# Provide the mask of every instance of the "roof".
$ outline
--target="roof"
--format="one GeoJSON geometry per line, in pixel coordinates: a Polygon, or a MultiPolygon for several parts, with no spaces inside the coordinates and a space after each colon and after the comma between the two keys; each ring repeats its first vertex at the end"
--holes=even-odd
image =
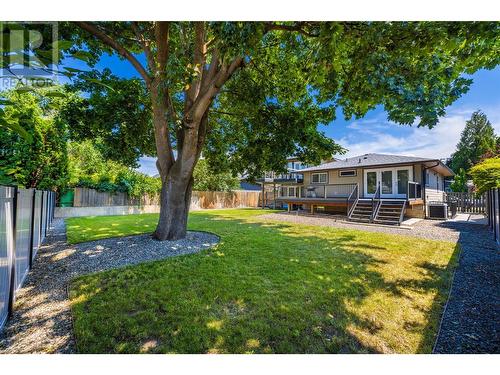
{"type": "Polygon", "coordinates": [[[435,167],[439,166],[442,174],[446,176],[453,176],[454,174],[449,168],[438,159],[432,158],[424,158],[408,156],[394,155],[369,153],[341,160],[338,160],[307,168],[300,170],[300,172],[318,171],[325,170],[350,168],[369,167],[388,165],[390,165],[424,163],[431,167],[435,167]],[[438,163],[438,165],[431,165],[434,164],[438,163]]]}

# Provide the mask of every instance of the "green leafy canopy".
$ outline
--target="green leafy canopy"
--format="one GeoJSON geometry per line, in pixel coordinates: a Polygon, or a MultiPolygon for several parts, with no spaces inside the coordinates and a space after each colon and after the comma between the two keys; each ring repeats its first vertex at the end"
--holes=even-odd
{"type": "MultiPolygon", "coordinates": [[[[22,131],[13,131],[8,127],[0,127],[0,179],[1,183],[15,184],[29,188],[48,189],[54,190],[64,188],[68,182],[67,173],[67,147],[66,142],[68,138],[67,124],[59,116],[60,111],[71,99],[71,95],[53,96],[44,95],[49,90],[54,90],[54,87],[49,89],[39,89],[35,92],[20,92],[16,90],[3,91],[1,95],[3,101],[15,103],[15,105],[7,105],[1,112],[7,122],[17,124],[22,131]],[[23,136],[24,132],[28,136],[23,136]]],[[[64,92],[63,87],[57,87],[60,93],[64,92]]]]}
{"type": "MultiPolygon", "coordinates": [[[[162,83],[170,91],[173,110],[168,115],[173,147],[180,142],[178,130],[182,119],[186,120],[184,97],[203,69],[209,69],[214,49],[222,62],[241,56],[244,63],[221,88],[210,107],[205,154],[210,162],[221,168],[227,167],[239,172],[249,169],[250,175],[257,175],[264,170],[283,168],[285,157],[294,154],[308,161],[319,161],[325,154],[340,153],[344,150],[318,130],[318,124],[328,124],[335,120],[336,109],[341,109],[345,118],[359,118],[378,105],[382,105],[391,121],[403,124],[432,127],[436,125],[447,107],[467,91],[472,81],[464,76],[482,68],[493,69],[499,62],[500,51],[499,22],[209,22],[205,24],[207,58],[205,67],[197,66],[192,59],[195,47],[195,24],[191,22],[172,22],[169,28],[168,40],[169,52],[162,83]]],[[[141,39],[147,41],[151,54],[158,54],[154,23],[142,22],[95,22],[93,26],[110,37],[126,52],[138,56],[146,51],[141,39]]],[[[73,42],[68,52],[84,51],[91,66],[102,54],[115,52],[113,48],[73,24],[61,24],[61,36],[73,42]]],[[[123,151],[130,140],[143,136],[151,142],[151,133],[144,130],[142,123],[135,122],[140,131],[129,137],[135,130],[130,126],[120,126],[121,137],[128,140],[119,143],[115,136],[104,137],[106,143],[123,151]]],[[[90,115],[88,123],[100,126],[105,133],[110,134],[110,124],[94,120],[101,116],[90,115]]],[[[120,101],[110,97],[116,117],[121,120],[120,101]]],[[[138,153],[150,154],[150,150],[144,142],[138,141],[138,153]]],[[[144,64],[142,74],[152,77],[152,67],[144,64]]],[[[138,108],[138,102],[148,103],[145,98],[132,104],[132,108],[138,108]]],[[[110,79],[106,84],[113,85],[110,79]]]]}

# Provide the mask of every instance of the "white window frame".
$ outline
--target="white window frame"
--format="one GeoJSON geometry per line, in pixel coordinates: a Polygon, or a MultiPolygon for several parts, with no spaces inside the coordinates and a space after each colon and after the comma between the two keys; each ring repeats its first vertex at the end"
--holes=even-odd
{"type": "Polygon", "coordinates": [[[366,169],[364,170],[363,183],[364,187],[363,192],[365,198],[372,198],[375,194],[368,194],[367,189],[367,172],[375,172],[377,175],[377,183],[381,182],[381,173],[384,171],[392,171],[392,194],[385,194],[381,193],[381,198],[405,198],[407,194],[402,194],[396,193],[397,189],[397,170],[408,170],[408,181],[413,181],[413,168],[410,166],[402,166],[400,167],[386,168],[366,169]]]}
{"type": "Polygon", "coordinates": [[[311,176],[311,184],[327,184],[328,182],[328,173],[326,172],[323,172],[319,173],[312,173],[311,176]],[[314,176],[316,175],[320,176],[324,175],[325,177],[325,181],[322,182],[320,177],[318,177],[318,181],[316,183],[314,180],[314,176]]]}
{"type": "Polygon", "coordinates": [[[355,169],[350,169],[348,170],[339,170],[339,177],[356,177],[357,175],[357,170],[355,169]],[[354,172],[354,174],[344,175],[342,174],[346,172],[354,172]]]}
{"type": "Polygon", "coordinates": [[[287,197],[296,197],[296,187],[294,186],[288,186],[287,189],[287,197]],[[290,189],[293,189],[293,195],[290,195],[290,189]]]}

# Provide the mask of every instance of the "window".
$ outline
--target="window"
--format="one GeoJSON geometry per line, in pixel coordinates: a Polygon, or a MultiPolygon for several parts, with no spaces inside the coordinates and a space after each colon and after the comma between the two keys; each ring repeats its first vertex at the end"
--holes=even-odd
{"type": "Polygon", "coordinates": [[[342,177],[353,177],[357,175],[357,174],[356,170],[343,170],[339,171],[339,176],[342,177]]]}
{"type": "Polygon", "coordinates": [[[288,187],[288,197],[294,197],[295,195],[295,187],[288,187]]]}
{"type": "Polygon", "coordinates": [[[324,184],[327,183],[327,173],[313,173],[311,177],[311,182],[314,183],[320,183],[324,184]]]}
{"type": "Polygon", "coordinates": [[[382,187],[381,192],[383,194],[391,194],[393,193],[392,178],[392,170],[387,170],[389,171],[382,171],[381,174],[381,183],[382,187]]]}
{"type": "Polygon", "coordinates": [[[398,194],[407,194],[408,189],[409,175],[409,171],[407,170],[397,170],[397,178],[398,190],[398,194]]]}
{"type": "Polygon", "coordinates": [[[366,177],[367,175],[367,193],[370,194],[375,194],[376,190],[377,180],[377,173],[375,172],[367,172],[366,177]]]}

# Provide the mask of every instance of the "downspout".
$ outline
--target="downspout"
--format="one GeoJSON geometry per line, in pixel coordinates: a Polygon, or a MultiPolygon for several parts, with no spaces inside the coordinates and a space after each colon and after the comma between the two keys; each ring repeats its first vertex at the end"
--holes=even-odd
{"type": "Polygon", "coordinates": [[[435,165],[427,167],[423,164],[422,165],[422,173],[423,191],[424,211],[424,217],[427,218],[426,199],[426,182],[427,182],[425,177],[426,175],[425,171],[428,169],[434,168],[440,164],[439,160],[435,165]]]}

